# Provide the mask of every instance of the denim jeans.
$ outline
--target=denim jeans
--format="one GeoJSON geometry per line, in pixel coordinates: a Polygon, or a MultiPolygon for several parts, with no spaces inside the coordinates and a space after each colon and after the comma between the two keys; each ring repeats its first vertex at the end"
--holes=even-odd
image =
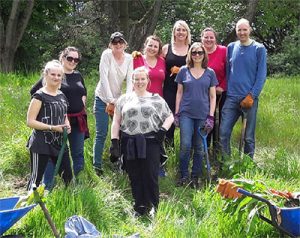
{"type": "Polygon", "coordinates": [[[94,144],[93,163],[93,167],[101,169],[102,163],[102,156],[108,129],[109,117],[107,113],[105,111],[106,107],[106,103],[102,101],[99,97],[95,97],[94,107],[94,111],[96,122],[96,134],[94,144]]]}
{"type": "MultiPolygon", "coordinates": [[[[71,181],[73,174],[72,176],[72,171],[70,163],[69,151],[68,146],[67,146],[61,162],[61,165],[59,170],[63,177],[66,182],[66,179],[69,183],[71,181]]],[[[47,190],[49,190],[52,188],[50,187],[53,179],[54,174],[55,166],[54,162],[50,159],[49,158],[43,177],[43,183],[44,183],[47,190]]]]}
{"type": "Polygon", "coordinates": [[[180,162],[180,168],[181,178],[189,178],[189,164],[191,153],[193,148],[193,163],[192,168],[191,177],[197,177],[201,176],[202,168],[202,141],[199,133],[198,132],[198,128],[204,126],[204,121],[197,119],[193,119],[186,116],[180,116],[180,152],[179,156],[180,162]]]}
{"type": "Polygon", "coordinates": [[[71,132],[68,136],[69,144],[71,155],[72,160],[73,164],[73,171],[75,176],[79,174],[78,173],[84,169],[84,145],[85,133],[80,131],[78,127],[73,127],[71,128],[71,132]]]}
{"type": "MultiPolygon", "coordinates": [[[[240,107],[240,103],[243,97],[239,97],[227,96],[227,97],[222,110],[222,119],[220,127],[220,142],[222,149],[222,156],[230,156],[231,152],[230,144],[230,140],[233,128],[238,119],[242,115],[243,111],[240,107]]],[[[255,139],[256,117],[258,105],[258,98],[255,98],[254,101],[253,106],[249,109],[245,111],[247,115],[247,121],[244,140],[245,144],[244,149],[244,153],[248,155],[253,159],[255,148],[255,139]]]]}

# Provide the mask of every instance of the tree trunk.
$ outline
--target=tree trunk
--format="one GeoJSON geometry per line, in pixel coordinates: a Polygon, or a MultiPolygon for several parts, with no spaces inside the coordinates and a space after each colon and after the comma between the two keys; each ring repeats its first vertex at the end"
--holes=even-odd
{"type": "Polygon", "coordinates": [[[120,27],[123,31],[126,37],[127,35],[128,37],[129,29],[129,19],[128,4],[128,0],[123,0],[119,1],[119,13],[120,27]]]}
{"type": "Polygon", "coordinates": [[[158,20],[162,4],[162,0],[155,0],[155,1],[151,7],[144,15],[140,20],[134,23],[131,27],[129,37],[129,46],[131,50],[142,50],[143,44],[147,36],[153,34],[158,20]]]}
{"type": "Polygon", "coordinates": [[[12,6],[9,18],[5,29],[3,22],[3,20],[0,16],[0,40],[1,38],[0,45],[1,50],[0,61],[0,72],[10,72],[14,70],[14,58],[15,54],[23,36],[25,30],[28,24],[28,22],[32,13],[33,8],[34,4],[34,0],[28,0],[24,10],[20,10],[21,5],[22,1],[16,0],[12,0],[12,6]]]}
{"type": "MultiPolygon", "coordinates": [[[[255,19],[256,10],[259,0],[248,0],[248,4],[246,10],[246,11],[242,17],[246,19],[250,22],[250,26],[255,19]]],[[[223,42],[224,45],[228,45],[231,41],[232,42],[236,40],[236,34],[235,27],[227,36],[223,42]]]]}

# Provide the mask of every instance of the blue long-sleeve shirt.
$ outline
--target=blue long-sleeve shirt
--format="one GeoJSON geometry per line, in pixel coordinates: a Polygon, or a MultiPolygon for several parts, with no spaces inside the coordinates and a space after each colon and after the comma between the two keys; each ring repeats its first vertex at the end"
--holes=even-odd
{"type": "Polygon", "coordinates": [[[240,41],[236,41],[229,44],[227,50],[227,75],[228,85],[227,96],[237,96],[244,97],[250,93],[255,97],[259,96],[264,85],[266,79],[267,69],[267,52],[265,47],[261,44],[255,41],[253,41],[250,45],[246,46],[241,45],[240,41]]]}

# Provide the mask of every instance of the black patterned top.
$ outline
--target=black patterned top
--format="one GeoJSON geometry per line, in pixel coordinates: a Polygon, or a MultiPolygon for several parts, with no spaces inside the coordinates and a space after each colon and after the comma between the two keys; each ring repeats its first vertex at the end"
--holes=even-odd
{"type": "MultiPolygon", "coordinates": [[[[65,123],[66,113],[67,115],[68,102],[66,97],[60,90],[56,96],[49,95],[43,92],[40,88],[32,97],[42,102],[41,108],[37,117],[37,120],[46,124],[51,125],[61,125],[65,123]]],[[[43,154],[53,156],[58,156],[58,154],[62,145],[63,133],[56,132],[47,130],[38,130],[34,129],[28,141],[28,147],[31,151],[39,154],[43,154]]]]}

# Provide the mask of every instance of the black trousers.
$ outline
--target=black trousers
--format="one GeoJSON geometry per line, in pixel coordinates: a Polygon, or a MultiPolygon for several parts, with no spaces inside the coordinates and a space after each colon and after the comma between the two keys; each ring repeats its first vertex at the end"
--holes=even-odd
{"type": "Polygon", "coordinates": [[[159,200],[159,193],[158,176],[160,160],[160,146],[158,142],[154,139],[146,139],[146,159],[137,158],[133,160],[126,160],[126,170],[129,176],[132,192],[135,204],[134,205],[134,210],[141,214],[143,214],[149,210],[153,207],[156,209],[158,208],[159,200]]]}
{"type": "MultiPolygon", "coordinates": [[[[164,91],[163,92],[164,98],[173,114],[175,115],[175,108],[176,100],[177,86],[175,87],[167,87],[169,88],[164,87],[164,91]]],[[[174,147],[174,139],[175,127],[173,123],[172,125],[166,133],[166,140],[165,140],[167,148],[168,147],[174,147]]]]}
{"type": "MultiPolygon", "coordinates": [[[[31,166],[31,176],[27,186],[28,191],[32,189],[32,185],[34,184],[38,187],[39,186],[46,168],[49,159],[51,159],[55,165],[58,157],[52,157],[48,155],[39,154],[34,152],[30,151],[31,166]]],[[[70,150],[66,149],[63,156],[59,170],[59,173],[62,177],[66,185],[69,184],[73,177],[72,172],[69,155],[69,151],[70,150]]]]}

